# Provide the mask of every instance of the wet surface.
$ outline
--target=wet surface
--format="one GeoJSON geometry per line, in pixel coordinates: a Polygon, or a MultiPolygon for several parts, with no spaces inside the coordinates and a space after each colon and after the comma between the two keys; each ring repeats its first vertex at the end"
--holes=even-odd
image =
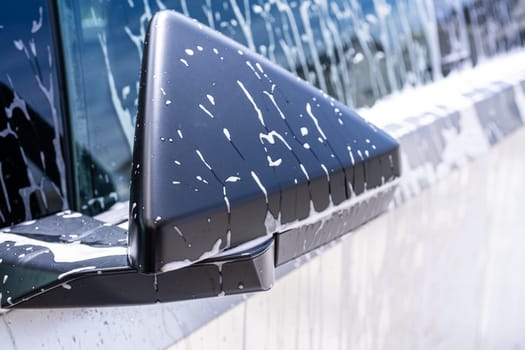
{"type": "MultiPolygon", "coordinates": [[[[0,330],[14,345],[29,346],[44,344],[49,347],[80,344],[84,346],[110,345],[118,347],[143,345],[163,349],[177,340],[188,338],[180,346],[206,346],[203,342],[212,341],[215,348],[224,343],[226,348],[241,348],[245,341],[251,347],[271,347],[272,340],[284,347],[304,346],[343,347],[356,343],[379,347],[392,339],[406,347],[433,347],[422,341],[434,344],[446,343],[446,347],[466,347],[454,341],[473,339],[472,333],[485,334],[478,344],[487,344],[486,348],[507,348],[523,331],[517,328],[524,323],[519,317],[521,288],[519,269],[514,269],[518,275],[507,275],[509,260],[513,266],[521,266],[520,241],[520,186],[523,176],[520,169],[523,145],[518,142],[508,146],[497,144],[492,151],[475,112],[473,100],[464,98],[459,91],[467,92],[474,87],[489,87],[508,73],[514,77],[515,101],[523,117],[525,100],[519,74],[522,60],[518,54],[496,60],[485,68],[447,78],[446,84],[428,90],[406,91],[406,98],[421,101],[418,105],[404,104],[401,95],[369,111],[368,116],[372,120],[375,112],[384,116],[384,110],[404,110],[395,120],[399,127],[397,136],[414,133],[419,126],[440,120],[426,116],[421,110],[433,110],[441,98],[448,102],[448,110],[461,113],[461,131],[446,150],[418,148],[419,152],[428,151],[439,159],[435,168],[415,162],[416,168],[407,170],[399,189],[407,195],[400,198],[410,209],[398,208],[367,226],[356,235],[333,243],[330,249],[320,250],[292,263],[281,266],[276,272],[278,278],[271,298],[262,293],[226,313],[243,301],[243,297],[227,297],[140,307],[29,311],[15,310],[4,316],[4,326],[0,330]],[[453,169],[470,167],[469,160],[484,157],[466,178],[453,169]],[[485,307],[483,328],[478,328],[482,294],[491,296],[485,307]],[[24,337],[28,325],[32,327],[33,338],[24,337]],[[449,189],[441,194],[435,189],[442,185],[449,189]],[[412,124],[402,120],[419,115],[412,124]],[[502,232],[513,236],[498,241],[502,232]],[[408,199],[419,193],[425,199],[408,199]],[[187,336],[204,325],[203,330],[187,336]],[[476,140],[471,143],[457,140],[476,140]],[[248,343],[255,338],[258,344],[248,343]],[[482,265],[472,264],[473,259],[482,265]]],[[[448,128],[435,127],[433,133],[421,140],[433,139],[448,128]]],[[[522,140],[523,130],[507,137],[522,140]]],[[[416,157],[418,152],[408,152],[407,156],[416,157]]]]}
{"type": "Polygon", "coordinates": [[[15,4],[3,4],[0,14],[0,43],[4,44],[0,72],[0,227],[6,226],[35,218],[67,208],[67,191],[65,163],[63,153],[63,138],[61,114],[59,108],[59,95],[57,91],[56,62],[47,9],[40,1],[31,1],[23,6],[15,4]]]}
{"type": "MultiPolygon", "coordinates": [[[[517,335],[525,333],[519,327],[524,323],[517,311],[523,309],[519,296],[524,287],[520,276],[511,267],[523,265],[516,250],[521,244],[518,228],[524,227],[517,213],[524,211],[519,203],[509,206],[514,197],[523,196],[519,191],[524,172],[520,166],[523,153],[513,158],[517,149],[523,149],[523,144],[514,144],[490,162],[469,170],[463,170],[431,189],[431,198],[426,191],[418,198],[364,229],[367,233],[343,242],[291,274],[291,285],[283,279],[282,287],[269,296],[257,296],[204,329],[207,335],[201,339],[222,339],[228,348],[246,345],[269,347],[273,339],[280,346],[343,347],[351,345],[355,347],[431,347],[435,344],[461,348],[477,347],[508,348],[520,346],[517,335]],[[261,329],[267,330],[278,337],[263,337],[261,329]],[[295,326],[288,332],[280,332],[289,325],[295,326]],[[404,338],[404,330],[411,330],[410,337],[404,338]],[[232,335],[231,328],[244,330],[232,335]]],[[[82,342],[94,346],[110,343],[156,346],[160,348],[185,335],[235,302],[238,298],[170,305],[108,310],[96,309],[15,312],[4,317],[0,333],[15,348],[22,343],[34,341],[31,345],[54,344],[58,347],[82,342]],[[25,337],[28,323],[33,325],[31,340],[25,337]],[[141,330],[131,328],[134,323],[141,324],[141,330]],[[93,326],[93,321],[99,321],[101,327],[93,326]]],[[[523,94],[515,85],[510,92],[506,80],[463,97],[474,103],[474,108],[455,111],[457,101],[447,101],[442,110],[425,115],[414,115],[413,123],[400,123],[396,129],[421,125],[444,114],[447,118],[431,125],[422,134],[398,133],[412,150],[404,155],[410,161],[409,178],[401,189],[411,196],[467,161],[479,156],[522,124],[517,113],[520,109],[523,118],[523,94]],[[429,146],[432,162],[426,163],[423,150],[429,146]],[[483,106],[485,97],[493,98],[493,103],[483,106]],[[504,121],[494,117],[499,113],[505,113],[504,121]],[[473,136],[476,143],[466,143],[473,136]]],[[[474,26],[468,33],[472,52],[481,53],[481,61],[516,41],[516,27],[504,32],[488,31],[492,20],[474,26]],[[482,47],[481,36],[494,36],[496,47],[482,47]]],[[[112,96],[133,103],[133,84],[125,85],[112,86],[112,96]]],[[[468,8],[467,19],[470,24],[485,18],[480,8],[474,4],[468,8]]],[[[243,26],[252,13],[232,5],[231,9],[243,26]]],[[[16,41],[14,46],[22,56],[32,50],[31,41],[16,41]]],[[[141,43],[140,31],[129,27],[126,32],[132,44],[141,43]]],[[[319,67],[314,61],[308,79],[321,80],[319,67]]],[[[85,199],[104,208],[107,199],[90,195],[85,199]]],[[[39,14],[37,10],[32,16],[31,32],[40,28],[39,14]]],[[[384,90],[378,77],[384,78],[382,71],[372,82],[376,90],[384,90]]],[[[95,42],[104,53],[105,37],[95,35],[95,42]]],[[[309,20],[316,17],[304,16],[310,9],[299,11],[296,19],[309,20]]],[[[106,196],[115,202],[119,195],[111,187],[106,196]]],[[[352,63],[359,64],[365,55],[348,56],[352,63]]],[[[498,10],[502,17],[511,15],[508,7],[498,10]]],[[[200,340],[190,337],[185,345],[197,345],[200,340]]],[[[111,182],[102,174],[96,174],[104,184],[111,182]]],[[[110,108],[119,109],[119,101],[113,99],[110,108]]],[[[181,11],[188,11],[186,1],[180,1],[181,11]]],[[[251,35],[244,26],[241,39],[251,35]]],[[[146,10],[139,24],[143,26],[148,15],[146,10]]],[[[211,1],[201,8],[209,12],[211,1]]],[[[270,158],[268,164],[277,164],[277,159],[270,158]]],[[[265,9],[254,8],[254,12],[264,13],[265,9]]],[[[113,74],[106,76],[110,87],[113,74]]],[[[6,25],[0,21],[0,35],[6,25]]],[[[203,104],[202,113],[211,110],[203,104]]],[[[461,58],[455,67],[463,67],[461,58]]],[[[127,1],[130,7],[139,2],[127,1]]],[[[468,44],[463,40],[460,51],[468,44]]],[[[453,61],[453,54],[444,59],[453,61]]],[[[313,47],[305,44],[306,52],[313,47]]],[[[211,105],[215,99],[207,97],[211,105]]],[[[228,28],[235,27],[230,20],[228,28]]],[[[8,127],[7,138],[12,136],[8,127]]]]}
{"type": "Polygon", "coordinates": [[[334,348],[370,349],[443,348],[484,349],[519,348],[524,347],[525,319],[522,311],[525,307],[522,296],[525,291],[525,280],[521,268],[525,263],[522,247],[525,243],[524,228],[525,164],[525,130],[520,129],[484,156],[455,172],[417,197],[371,223],[309,261],[300,268],[283,277],[269,293],[256,295],[177,344],[173,349],[217,347],[227,349],[283,349],[304,348],[319,349],[334,348]]]}
{"type": "MultiPolygon", "coordinates": [[[[224,250],[265,235],[279,234],[302,225],[302,221],[315,217],[362,194],[388,185],[399,176],[398,143],[385,132],[370,124],[333,98],[218,33],[174,12],[164,11],[153,18],[145,49],[134,156],[131,189],[131,209],[130,240],[132,260],[141,272],[169,271],[209,257],[224,250]],[[170,40],[179,34],[179,41],[170,40]],[[347,173],[356,175],[348,180],[347,173]]],[[[387,206],[389,197],[378,196],[369,197],[370,208],[362,207],[362,215],[345,215],[354,227],[365,222],[387,206]]],[[[327,242],[327,232],[319,231],[320,241],[327,242]]],[[[340,231],[331,233],[336,237],[346,232],[342,226],[340,231]]]]}
{"type": "Polygon", "coordinates": [[[0,305],[5,308],[40,293],[60,285],[66,290],[71,290],[71,284],[67,283],[73,276],[81,274],[100,274],[109,270],[128,270],[127,241],[127,232],[122,229],[96,220],[82,214],[69,211],[65,211],[40,219],[25,222],[8,228],[0,229],[0,274],[3,278],[0,288],[0,305]]]}
{"type": "MultiPolygon", "coordinates": [[[[67,67],[71,81],[69,87],[74,123],[83,127],[75,130],[75,137],[88,153],[78,155],[83,171],[77,175],[83,189],[79,196],[83,212],[94,214],[106,209],[116,201],[127,200],[134,119],[137,106],[139,69],[148,22],[157,11],[164,9],[175,10],[218,31],[321,89],[336,99],[353,108],[369,106],[388,95],[413,87],[420,87],[454,71],[466,68],[524,44],[524,0],[475,1],[453,0],[442,1],[424,0],[331,0],[327,1],[255,0],[141,0],[116,2],[84,1],[80,3],[70,0],[59,3],[64,16],[63,34],[66,43],[67,67]],[[95,71],[92,66],[104,67],[95,71]]],[[[199,48],[190,48],[192,56],[180,57],[177,63],[189,65],[191,59],[200,53],[199,48]]],[[[211,116],[211,101],[205,98],[199,104],[203,114],[211,116]]],[[[173,99],[166,98],[166,105],[174,103],[173,99]]],[[[394,113],[390,112],[382,118],[389,119],[394,113]]],[[[257,66],[252,66],[257,75],[257,66]]]]}

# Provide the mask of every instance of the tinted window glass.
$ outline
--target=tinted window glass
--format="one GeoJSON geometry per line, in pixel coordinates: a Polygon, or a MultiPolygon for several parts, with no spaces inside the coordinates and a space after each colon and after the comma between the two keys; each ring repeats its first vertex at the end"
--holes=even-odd
{"type": "Polygon", "coordinates": [[[434,0],[439,34],[439,45],[441,52],[442,73],[446,74],[465,65],[469,66],[500,53],[506,52],[513,48],[522,46],[525,38],[525,0],[434,0]]]}
{"type": "Polygon", "coordinates": [[[47,6],[44,0],[33,0],[21,2],[2,2],[0,14],[0,42],[2,46],[2,52],[0,68],[0,227],[41,216],[63,209],[67,206],[65,165],[62,148],[61,117],[59,107],[56,74],[56,60],[54,55],[47,6]]]}
{"type": "MultiPolygon", "coordinates": [[[[330,0],[323,1],[265,0],[134,0],[124,1],[88,0],[80,2],[70,0],[60,2],[71,105],[76,142],[81,146],[77,149],[78,175],[80,186],[79,200],[84,211],[94,213],[128,196],[133,119],[136,111],[140,63],[144,37],[150,17],[159,9],[172,9],[198,20],[256,51],[320,88],[351,107],[371,106],[379,99],[395,91],[423,84],[440,77],[443,69],[445,73],[465,62],[472,63],[480,54],[473,54],[474,39],[482,26],[496,28],[503,32],[520,21],[514,13],[523,0],[480,1],[468,0],[330,0]],[[488,20],[488,14],[498,13],[497,20],[488,20]],[[483,20],[479,20],[481,7],[484,11],[483,20]]],[[[506,36],[497,47],[510,47],[519,41],[515,36],[508,40],[506,36]]]]}

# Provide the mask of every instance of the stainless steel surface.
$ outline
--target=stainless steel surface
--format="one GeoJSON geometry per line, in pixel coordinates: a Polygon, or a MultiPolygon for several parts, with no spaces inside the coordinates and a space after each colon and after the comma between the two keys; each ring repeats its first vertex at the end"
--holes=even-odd
{"type": "Polygon", "coordinates": [[[522,250],[525,245],[525,130],[521,129],[479,159],[457,171],[398,208],[381,217],[282,278],[269,293],[255,295],[184,339],[170,349],[198,349],[203,348],[232,349],[517,349],[525,347],[525,255],[522,250]]]}
{"type": "MultiPolygon", "coordinates": [[[[226,312],[244,301],[243,296],[229,296],[202,300],[130,307],[47,310],[15,310],[2,317],[0,325],[1,348],[93,348],[101,346],[119,349],[132,347],[161,349],[182,340],[182,347],[200,348],[201,340],[217,348],[225,338],[225,347],[238,348],[246,342],[247,348],[281,347],[316,348],[376,348],[381,346],[394,348],[461,347],[457,339],[472,343],[473,334],[508,334],[505,339],[520,340],[522,320],[504,322],[492,314],[497,301],[510,302],[512,310],[522,310],[507,297],[490,297],[489,311],[484,312],[485,331],[480,330],[481,307],[484,295],[493,295],[492,282],[485,282],[487,272],[507,282],[504,266],[488,267],[489,239],[498,239],[498,234],[485,232],[489,209],[485,185],[467,191],[461,186],[451,188],[459,180],[454,170],[467,165],[469,161],[499,150],[491,148],[490,136],[496,135],[503,139],[507,138],[507,121],[516,120],[516,113],[504,114],[508,107],[514,105],[523,121],[525,116],[524,51],[519,51],[493,59],[472,69],[466,69],[428,86],[405,90],[362,112],[364,117],[382,126],[389,123],[401,127],[395,135],[401,139],[405,163],[398,204],[407,201],[408,210],[403,206],[362,230],[360,234],[330,248],[315,252],[322,257],[304,266],[305,259],[282,266],[276,272],[278,277],[291,276],[277,280],[275,290],[267,295],[257,295],[232,311],[226,312]],[[463,216],[448,217],[441,210],[460,203],[456,198],[466,198],[468,192],[473,204],[463,214],[482,218],[480,227],[467,232],[463,216]],[[487,130],[475,106],[485,99],[499,102],[484,112],[497,117],[487,130]],[[425,189],[444,185],[439,182],[450,183],[451,198],[447,201],[434,199],[425,189]],[[435,229],[428,228],[438,220],[446,222],[454,231],[435,229]],[[503,98],[509,89],[504,84],[513,86],[514,98],[503,98]],[[465,259],[479,252],[486,255],[474,256],[480,263],[474,264],[465,259]],[[435,141],[441,138],[447,141],[441,145],[435,141]]],[[[480,182],[507,167],[505,158],[497,156],[471,174],[480,182]]],[[[496,190],[506,191],[516,210],[523,210],[519,203],[519,183],[512,184],[506,179],[496,190]]],[[[509,252],[504,245],[496,256],[509,256],[518,261],[510,267],[520,266],[519,243],[511,242],[509,252]]],[[[123,207],[108,219],[118,223],[126,213],[123,207]]],[[[525,178],[522,168],[509,175],[525,178]]],[[[517,299],[524,290],[517,287],[512,292],[517,299]]],[[[488,341],[476,335],[483,345],[488,341]]],[[[522,151],[516,159],[524,159],[522,151]]]]}

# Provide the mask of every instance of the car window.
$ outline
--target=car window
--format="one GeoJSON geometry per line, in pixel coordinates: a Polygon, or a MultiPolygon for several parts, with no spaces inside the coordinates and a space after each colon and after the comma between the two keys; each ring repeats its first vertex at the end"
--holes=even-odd
{"type": "Polygon", "coordinates": [[[63,132],[57,80],[57,62],[55,54],[46,0],[29,0],[22,2],[2,2],[0,14],[0,41],[3,45],[0,68],[0,227],[25,221],[67,208],[66,163],[63,148],[63,132]]]}
{"type": "Polygon", "coordinates": [[[498,54],[523,45],[525,22],[525,1],[521,0],[480,1],[464,0],[444,0],[434,2],[439,35],[439,46],[441,54],[442,71],[445,75],[453,70],[472,65],[498,54]]]}
{"type": "Polygon", "coordinates": [[[79,184],[77,198],[84,212],[93,214],[129,197],[129,180],[134,121],[137,105],[141,55],[147,26],[153,14],[162,9],[175,10],[215,29],[275,62],[353,108],[371,106],[379,99],[394,92],[428,83],[453,70],[522,44],[520,10],[524,0],[479,1],[455,0],[337,0],[315,1],[271,0],[130,0],[126,1],[88,0],[80,2],[69,0],[59,2],[67,74],[71,122],[74,126],[76,177],[79,184]],[[495,40],[480,40],[487,36],[495,40]]]}

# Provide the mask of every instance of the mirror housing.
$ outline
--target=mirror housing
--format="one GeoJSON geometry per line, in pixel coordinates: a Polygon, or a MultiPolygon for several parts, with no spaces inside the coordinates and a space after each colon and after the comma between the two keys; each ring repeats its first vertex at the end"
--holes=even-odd
{"type": "Polygon", "coordinates": [[[370,219],[384,209],[392,195],[393,180],[399,176],[398,143],[387,134],[371,125],[337,101],[288,72],[217,32],[172,11],[163,11],[154,15],[145,42],[134,151],[130,206],[130,257],[135,268],[144,273],[158,273],[179,269],[257,239],[277,237],[282,242],[276,261],[281,263],[329,241],[370,219]],[[342,211],[343,219],[339,224],[307,244],[306,240],[325,219],[342,211]],[[363,192],[368,192],[367,209],[349,210],[363,192]],[[311,233],[298,233],[309,228],[311,233]]]}

